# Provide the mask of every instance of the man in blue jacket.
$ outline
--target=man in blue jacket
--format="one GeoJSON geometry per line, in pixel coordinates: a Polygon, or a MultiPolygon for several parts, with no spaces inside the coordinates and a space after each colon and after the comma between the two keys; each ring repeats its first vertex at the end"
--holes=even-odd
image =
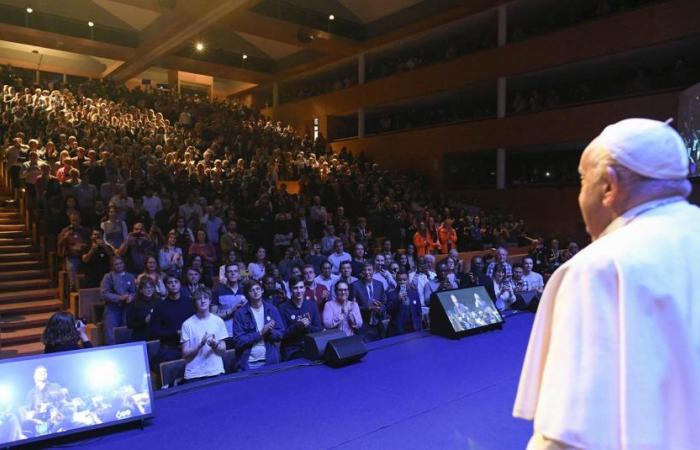
{"type": "Polygon", "coordinates": [[[278,311],[272,304],[263,302],[263,286],[257,281],[250,281],[244,288],[244,294],[248,302],[235,313],[233,319],[233,335],[236,352],[237,367],[241,370],[255,369],[264,365],[276,364],[281,361],[279,346],[284,334],[283,323],[278,311]]]}
{"type": "Polygon", "coordinates": [[[284,360],[289,360],[301,357],[303,356],[303,341],[306,334],[318,332],[322,330],[321,320],[316,303],[310,300],[305,300],[305,287],[303,279],[292,276],[289,281],[289,285],[292,292],[291,300],[283,303],[279,305],[279,310],[285,329],[282,345],[282,356],[284,360]]]}
{"type": "Polygon", "coordinates": [[[402,271],[397,274],[397,278],[398,288],[388,294],[387,307],[387,311],[391,317],[387,334],[391,336],[422,330],[422,310],[419,295],[417,289],[408,283],[408,274],[402,271]]]}
{"type": "Polygon", "coordinates": [[[387,297],[382,283],[374,278],[374,267],[372,263],[368,262],[364,264],[360,279],[351,285],[351,298],[358,303],[362,315],[363,325],[361,332],[365,341],[374,341],[383,338],[383,322],[387,297]]]}

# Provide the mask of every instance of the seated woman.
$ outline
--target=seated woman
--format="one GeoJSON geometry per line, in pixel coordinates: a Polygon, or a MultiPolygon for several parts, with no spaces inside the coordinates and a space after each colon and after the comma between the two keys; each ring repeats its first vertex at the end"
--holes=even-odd
{"type": "Polygon", "coordinates": [[[72,314],[68,312],[57,312],[50,317],[42,336],[42,341],[45,347],[44,353],[50,353],[82,349],[83,348],[91,348],[92,344],[89,339],[86,333],[86,326],[81,320],[76,320],[72,314]]]}
{"type": "Polygon", "coordinates": [[[356,334],[361,328],[363,323],[361,314],[357,302],[349,300],[350,289],[348,283],[341,280],[336,283],[334,287],[335,293],[335,299],[325,303],[323,311],[323,324],[326,329],[339,329],[343,331],[349,336],[356,334]]]}
{"type": "Polygon", "coordinates": [[[127,326],[132,332],[131,341],[138,341],[149,340],[150,336],[150,319],[155,308],[162,299],[156,293],[155,285],[152,279],[147,276],[141,276],[137,282],[138,289],[135,301],[127,305],[126,310],[126,322],[127,326]]]}
{"type": "Polygon", "coordinates": [[[491,282],[486,284],[485,288],[493,300],[495,305],[500,312],[508,308],[516,299],[513,286],[510,280],[505,277],[506,272],[505,265],[498,263],[494,268],[491,282]]]}
{"type": "Polygon", "coordinates": [[[150,255],[145,258],[144,271],[136,278],[137,285],[141,279],[145,277],[150,278],[153,282],[156,295],[162,299],[168,294],[163,281],[163,276],[159,269],[157,260],[155,256],[150,255]]]}
{"type": "Polygon", "coordinates": [[[233,336],[236,352],[237,365],[240,370],[247,370],[277,363],[281,361],[280,354],[280,343],[283,337],[284,331],[282,320],[277,309],[273,305],[263,302],[263,286],[257,281],[253,280],[244,286],[244,294],[248,302],[235,313],[233,319],[233,336]]]}

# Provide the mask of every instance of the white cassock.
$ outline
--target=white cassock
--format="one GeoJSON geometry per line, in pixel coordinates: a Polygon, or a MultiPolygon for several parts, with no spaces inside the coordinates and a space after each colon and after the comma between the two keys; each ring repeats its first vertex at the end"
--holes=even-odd
{"type": "Polygon", "coordinates": [[[649,202],[634,208],[610,224],[601,237],[559,268],[546,286],[531,333],[513,412],[514,416],[534,421],[535,432],[577,448],[590,449],[700,449],[700,264],[700,209],[679,198],[649,202]]]}

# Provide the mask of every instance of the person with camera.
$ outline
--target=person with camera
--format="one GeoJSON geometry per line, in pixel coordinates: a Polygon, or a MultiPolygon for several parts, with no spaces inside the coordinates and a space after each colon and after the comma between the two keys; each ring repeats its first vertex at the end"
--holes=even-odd
{"type": "Polygon", "coordinates": [[[77,291],[77,275],[81,267],[83,250],[88,246],[91,241],[89,230],[81,225],[81,216],[77,211],[69,215],[69,225],[62,230],[59,234],[57,244],[58,253],[65,258],[65,264],[69,275],[70,291],[77,291]]]}
{"type": "Polygon", "coordinates": [[[61,311],[53,314],[49,319],[42,336],[42,342],[45,346],[44,353],[51,353],[89,348],[93,346],[86,333],[86,328],[85,323],[81,320],[76,320],[71,313],[61,311]]]}
{"type": "Polygon", "coordinates": [[[113,249],[103,240],[103,232],[100,228],[92,230],[91,234],[90,245],[81,258],[84,270],[85,278],[83,283],[81,283],[81,287],[93,288],[99,286],[104,274],[110,270],[111,259],[114,255],[113,249]]]}
{"type": "Polygon", "coordinates": [[[281,350],[283,360],[289,360],[301,357],[303,356],[303,341],[306,334],[318,332],[322,330],[321,320],[316,303],[311,300],[305,300],[305,287],[303,279],[299,277],[291,277],[289,281],[289,285],[292,292],[292,296],[290,300],[283,303],[279,306],[279,312],[285,328],[281,350]]]}
{"type": "Polygon", "coordinates": [[[398,288],[389,293],[387,301],[387,311],[390,315],[391,319],[387,331],[388,336],[393,336],[420,330],[422,329],[422,309],[417,289],[409,284],[408,279],[408,273],[400,271],[397,275],[398,288]]]}
{"type": "Polygon", "coordinates": [[[118,256],[112,257],[112,270],[103,277],[100,288],[100,297],[105,302],[104,319],[104,326],[105,344],[110,345],[114,344],[114,328],[126,325],[126,305],[134,301],[136,294],[136,285],[134,276],[130,273],[126,272],[124,259],[118,256]]]}
{"type": "Polygon", "coordinates": [[[141,273],[144,269],[147,255],[155,254],[155,247],[150,237],[145,231],[143,223],[138,222],[134,224],[132,233],[129,234],[123,244],[117,251],[118,255],[124,257],[130,272],[135,273],[141,273]]]}

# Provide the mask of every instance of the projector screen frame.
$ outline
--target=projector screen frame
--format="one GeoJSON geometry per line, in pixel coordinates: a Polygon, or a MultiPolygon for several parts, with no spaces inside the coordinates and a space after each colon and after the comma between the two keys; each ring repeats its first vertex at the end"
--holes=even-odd
{"type": "Polygon", "coordinates": [[[150,365],[145,341],[139,341],[115,345],[94,347],[90,348],[45,354],[30,355],[12,358],[0,359],[0,374],[3,370],[3,367],[22,362],[34,360],[38,362],[51,358],[69,357],[69,355],[104,352],[126,347],[141,347],[146,373],[149,401],[149,412],[138,416],[124,418],[98,424],[74,428],[54,433],[7,442],[0,442],[0,449],[7,449],[42,442],[47,442],[57,439],[74,436],[102,429],[121,426],[132,423],[138,423],[142,429],[145,421],[154,418],[154,394],[151,377],[150,365]]]}

